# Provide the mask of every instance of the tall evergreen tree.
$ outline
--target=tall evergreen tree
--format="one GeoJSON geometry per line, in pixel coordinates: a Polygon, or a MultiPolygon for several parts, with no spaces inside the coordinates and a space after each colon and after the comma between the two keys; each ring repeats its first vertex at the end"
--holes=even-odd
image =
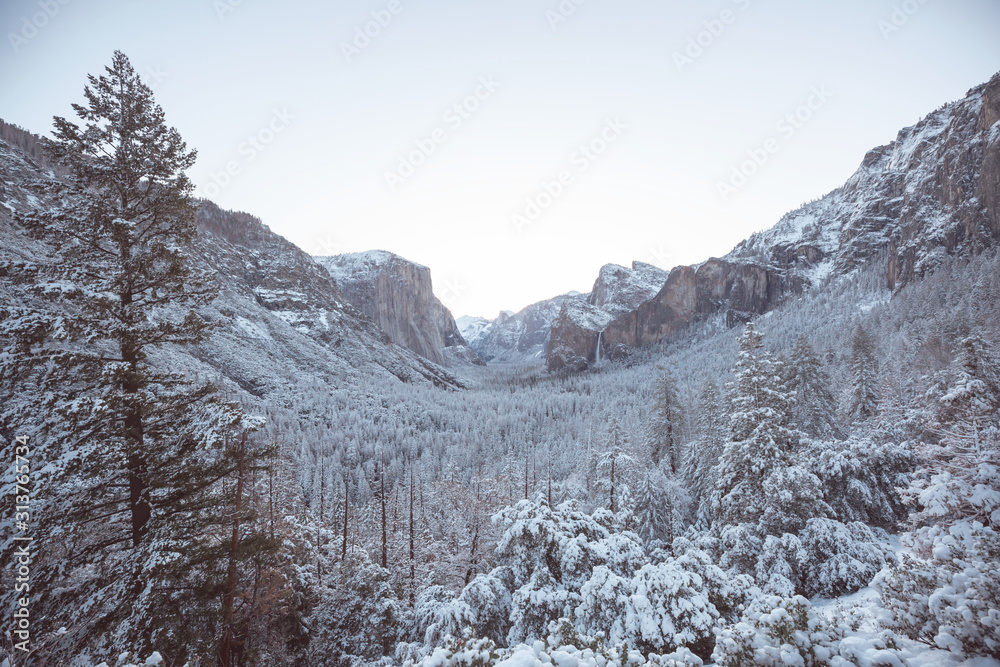
{"type": "Polygon", "coordinates": [[[607,443],[607,449],[603,452],[598,460],[597,467],[598,471],[606,475],[605,487],[609,494],[608,507],[612,513],[617,512],[617,499],[620,491],[621,481],[624,472],[623,467],[633,462],[633,457],[626,452],[623,433],[621,427],[616,418],[612,418],[608,428],[607,443]]]}
{"type": "Polygon", "coordinates": [[[788,388],[795,392],[795,404],[793,415],[796,424],[800,430],[813,437],[822,438],[832,437],[838,433],[838,427],[836,419],[836,403],[830,389],[831,382],[820,358],[809,343],[805,336],[800,336],[793,348],[786,367],[786,380],[788,388]]]}
{"type": "MultiPolygon", "coordinates": [[[[241,410],[213,401],[211,385],[196,384],[150,360],[163,347],[203,342],[212,327],[196,313],[216,296],[212,277],[193,268],[188,251],[197,231],[191,184],[184,172],[196,159],[175,130],[166,126],[163,112],[124,54],[117,52],[103,76],[88,76],[84,104],[72,105],[80,124],[56,117],[54,139],[45,144],[50,158],[68,167],[68,177],[34,183],[37,192],[57,204],[19,217],[17,221],[51,250],[48,262],[31,268],[33,302],[23,302],[5,312],[6,350],[0,356],[0,377],[11,387],[32,387],[41,404],[4,409],[4,420],[29,424],[28,411],[48,416],[43,431],[49,491],[39,506],[39,550],[33,574],[40,594],[36,629],[40,634],[66,624],[71,630],[51,645],[53,665],[82,647],[102,645],[109,651],[148,651],[158,637],[177,636],[182,611],[193,633],[214,638],[225,578],[198,558],[221,544],[212,534],[216,514],[241,534],[241,503],[226,514],[220,481],[254,465],[252,456],[231,457],[218,434],[243,418],[241,410]],[[199,591],[191,596],[170,596],[171,581],[183,581],[182,591],[199,591]],[[201,608],[175,609],[170,600],[196,599],[201,608]]],[[[247,541],[229,541],[229,563],[237,562],[247,541]]]]}
{"type": "Polygon", "coordinates": [[[655,466],[663,465],[665,471],[671,475],[677,474],[681,466],[681,459],[679,449],[680,425],[681,415],[675,382],[669,374],[664,373],[657,379],[655,387],[655,401],[650,428],[650,458],[655,466]]]}
{"type": "Polygon", "coordinates": [[[875,342],[871,335],[863,325],[859,324],[856,328],[852,340],[849,368],[850,372],[850,389],[848,405],[848,414],[854,422],[863,422],[874,416],[877,412],[879,400],[878,391],[878,364],[875,355],[875,342]]]}
{"type": "Polygon", "coordinates": [[[74,315],[50,331],[69,340],[87,343],[84,349],[67,353],[39,346],[29,351],[31,366],[47,362],[56,353],[65,371],[93,381],[89,409],[73,413],[89,424],[104,422],[109,440],[119,447],[126,469],[132,546],[137,546],[146,534],[151,512],[149,493],[150,454],[169,433],[168,416],[204,396],[205,390],[188,386],[182,378],[154,369],[148,360],[151,350],[172,343],[184,344],[202,341],[210,325],[193,310],[216,296],[214,283],[192,269],[184,251],[196,234],[191,183],[183,172],[194,164],[195,152],[188,150],[176,130],[166,127],[163,112],[124,54],[116,52],[105,76],[90,76],[84,92],[87,105],[72,105],[83,126],[56,116],[55,140],[46,145],[51,156],[72,170],[71,186],[62,189],[62,207],[25,216],[23,222],[33,233],[50,243],[58,254],[38,286],[48,294],[56,294],[71,307],[74,315]]]}
{"type": "Polygon", "coordinates": [[[699,434],[701,438],[718,443],[725,441],[728,436],[728,421],[725,408],[725,398],[718,388],[714,381],[710,378],[704,385],[699,395],[698,404],[699,411],[698,420],[699,434]]]}
{"type": "Polygon", "coordinates": [[[667,478],[658,467],[650,467],[640,473],[635,498],[635,508],[636,532],[648,547],[657,541],[668,545],[672,544],[674,536],[674,504],[669,492],[667,478]]]}
{"type": "Polygon", "coordinates": [[[789,466],[792,451],[798,446],[799,433],[791,427],[793,397],[784,386],[780,374],[780,365],[762,347],[762,336],[748,323],[740,340],[739,359],[734,370],[736,378],[731,386],[732,410],[730,421],[730,440],[725,445],[716,473],[716,483],[712,505],[716,519],[723,524],[756,523],[764,516],[770,494],[781,490],[766,484],[771,475],[789,466]]]}
{"type": "Polygon", "coordinates": [[[910,493],[920,502],[921,510],[917,517],[925,522],[947,526],[960,521],[980,521],[984,526],[996,525],[1000,514],[1000,429],[1000,365],[995,348],[974,332],[961,341],[950,382],[942,395],[937,397],[937,411],[929,425],[930,432],[937,438],[937,442],[928,442],[919,447],[920,473],[915,479],[910,493]]]}
{"type": "MultiPolygon", "coordinates": [[[[722,397],[715,383],[710,378],[703,387],[698,399],[698,438],[689,444],[685,450],[684,479],[691,492],[692,498],[700,508],[715,484],[714,470],[720,459],[724,444],[728,439],[728,427],[722,397]]],[[[707,512],[699,512],[701,516],[707,512]]]]}

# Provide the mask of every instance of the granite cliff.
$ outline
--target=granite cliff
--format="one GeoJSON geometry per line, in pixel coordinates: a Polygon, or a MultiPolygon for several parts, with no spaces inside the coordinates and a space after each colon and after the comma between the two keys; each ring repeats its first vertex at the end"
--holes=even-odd
{"type": "Polygon", "coordinates": [[[450,312],[433,293],[430,269],[385,251],[375,250],[366,252],[315,258],[316,262],[325,267],[337,284],[345,299],[385,331],[392,341],[436,363],[448,365],[467,363],[482,364],[482,360],[465,342],[450,312]]]}

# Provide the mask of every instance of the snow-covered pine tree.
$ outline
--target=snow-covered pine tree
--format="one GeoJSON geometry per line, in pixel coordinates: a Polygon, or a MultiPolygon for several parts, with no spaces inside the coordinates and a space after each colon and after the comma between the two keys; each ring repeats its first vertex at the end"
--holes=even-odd
{"type": "Polygon", "coordinates": [[[673,543],[674,533],[674,511],[672,499],[669,494],[668,481],[662,470],[651,466],[640,473],[635,498],[635,531],[648,547],[659,541],[669,546],[673,543]]]}
{"type": "Polygon", "coordinates": [[[877,581],[887,625],[913,639],[944,648],[964,658],[983,655],[1000,659],[1000,617],[996,612],[1000,588],[1000,453],[1000,375],[995,348],[975,332],[961,341],[951,380],[943,394],[936,396],[939,406],[927,429],[939,440],[918,447],[919,467],[907,494],[919,507],[913,518],[917,528],[909,537],[919,558],[905,556],[903,566],[886,572],[877,581]]]}
{"type": "Polygon", "coordinates": [[[9,386],[29,387],[39,403],[20,402],[4,414],[4,421],[25,424],[43,421],[50,483],[39,516],[40,548],[34,573],[40,595],[36,630],[42,634],[66,623],[71,607],[78,619],[71,634],[52,648],[103,641],[111,649],[147,650],[153,637],[142,619],[151,619],[158,576],[148,564],[178,563],[170,523],[182,514],[199,521],[214,505],[198,502],[219,477],[211,477],[221,459],[205,429],[216,428],[205,402],[214,390],[150,362],[151,353],[166,346],[200,342],[211,328],[195,311],[215,298],[212,278],[193,269],[186,252],[197,231],[191,184],[184,173],[196,159],[175,130],[165,125],[163,112],[124,54],[116,52],[104,76],[89,76],[84,105],[73,105],[81,125],[56,117],[55,140],[46,143],[50,157],[70,169],[66,180],[45,180],[33,186],[57,205],[17,217],[19,223],[51,250],[48,262],[32,267],[33,293],[47,305],[13,309],[5,319],[7,346],[0,373],[9,386]],[[67,572],[76,572],[71,583],[85,608],[66,603],[67,572]],[[204,457],[188,458],[208,444],[204,457]]]}
{"type": "MultiPolygon", "coordinates": [[[[62,372],[90,380],[89,406],[72,412],[77,432],[93,427],[103,430],[120,446],[129,490],[128,504],[132,545],[137,547],[146,533],[151,511],[149,496],[150,452],[155,452],[172,413],[187,409],[205,393],[204,387],[192,387],[182,378],[154,369],[147,359],[152,350],[167,344],[186,344],[202,340],[211,326],[193,310],[216,296],[214,282],[193,270],[184,252],[197,232],[191,183],[183,172],[195,162],[195,151],[188,151],[177,131],[165,125],[163,112],[124,54],[116,51],[106,76],[90,76],[85,92],[87,104],[73,106],[84,127],[57,116],[55,139],[46,146],[52,156],[72,169],[72,186],[63,190],[62,208],[26,215],[21,221],[58,253],[56,261],[46,267],[38,286],[68,304],[74,315],[62,321],[61,337],[85,344],[85,349],[58,356],[62,372]]],[[[53,359],[52,352],[35,348],[25,357],[33,366],[53,359]]]]}
{"type": "Polygon", "coordinates": [[[856,328],[852,340],[849,364],[850,378],[848,401],[848,415],[855,423],[863,422],[876,415],[879,401],[878,388],[878,364],[875,354],[875,342],[871,334],[863,325],[859,324],[856,328]]]}
{"type": "Polygon", "coordinates": [[[613,418],[609,424],[605,450],[600,456],[597,463],[597,470],[606,476],[604,480],[605,487],[608,491],[608,507],[613,514],[617,511],[617,499],[623,474],[623,467],[634,462],[634,458],[626,452],[623,432],[617,418],[613,418]]]}
{"type": "Polygon", "coordinates": [[[698,420],[699,436],[707,440],[720,443],[725,441],[728,436],[728,422],[724,405],[726,400],[713,380],[709,378],[702,387],[698,400],[698,420]]]}
{"type": "Polygon", "coordinates": [[[830,389],[831,381],[823,366],[823,363],[804,335],[798,338],[786,364],[786,382],[789,389],[795,392],[795,406],[793,410],[793,418],[798,428],[808,435],[819,438],[829,438],[837,434],[839,430],[836,418],[836,403],[830,389]]]}
{"type": "Polygon", "coordinates": [[[264,488],[275,449],[255,433],[265,424],[262,418],[246,415],[239,405],[212,400],[201,413],[200,424],[193,423],[181,462],[190,473],[171,475],[171,488],[151,487],[151,498],[157,515],[147,540],[137,550],[146,557],[147,598],[133,611],[134,620],[157,649],[173,656],[218,655],[220,665],[237,665],[243,654],[259,650],[262,631],[274,631],[289,610],[267,604],[265,595],[289,596],[293,587],[287,572],[282,572],[276,557],[282,540],[272,537],[265,516],[264,488]]]}
{"type": "Polygon", "coordinates": [[[650,457],[654,466],[662,465],[667,474],[676,476],[681,466],[681,458],[679,449],[680,425],[681,421],[680,404],[674,379],[668,373],[663,373],[656,381],[654,391],[655,402],[650,423],[650,457]]]}
{"type": "Polygon", "coordinates": [[[986,526],[996,526],[1000,521],[1000,402],[1000,366],[995,348],[977,334],[971,334],[961,341],[954,365],[953,378],[943,395],[938,396],[938,409],[929,426],[930,432],[939,439],[936,443],[926,443],[919,447],[920,469],[910,493],[920,501],[921,509],[918,520],[945,527],[964,521],[977,521],[986,526]]]}
{"type": "Polygon", "coordinates": [[[781,380],[779,364],[762,347],[762,337],[749,322],[740,339],[739,359],[734,370],[735,380],[730,387],[732,410],[730,421],[730,440],[725,444],[720,461],[715,471],[716,481],[712,502],[715,518],[721,525],[756,524],[764,515],[769,503],[767,481],[772,474],[787,467],[792,452],[799,444],[799,432],[790,427],[794,399],[781,380]]]}
{"type": "Polygon", "coordinates": [[[683,476],[699,514],[699,521],[708,516],[708,504],[704,502],[715,485],[714,468],[719,462],[724,444],[728,439],[727,419],[724,410],[723,399],[715,383],[710,378],[703,386],[698,399],[698,438],[688,444],[685,450],[683,476]],[[704,505],[705,511],[700,511],[704,505]]]}

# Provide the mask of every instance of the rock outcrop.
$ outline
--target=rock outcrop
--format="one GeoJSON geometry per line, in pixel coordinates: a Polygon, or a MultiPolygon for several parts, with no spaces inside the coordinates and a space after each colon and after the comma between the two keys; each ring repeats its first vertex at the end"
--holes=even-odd
{"type": "Polygon", "coordinates": [[[630,348],[653,344],[671,336],[699,318],[723,312],[730,327],[773,309],[790,294],[797,294],[832,277],[843,276],[874,261],[884,262],[886,287],[894,290],[934,269],[948,254],[977,252],[1000,242],[1000,74],[970,91],[964,99],[941,107],[912,127],[901,130],[894,142],[868,152],[858,170],[841,188],[784,216],[772,229],[751,236],[723,258],[713,258],[699,265],[674,268],[659,293],[628,311],[618,314],[600,332],[600,349],[596,351],[595,319],[561,314],[554,325],[547,363],[550,370],[584,367],[598,355],[611,358],[630,348]]]}
{"type": "Polygon", "coordinates": [[[321,266],[326,268],[347,301],[378,325],[392,341],[436,363],[449,365],[465,363],[483,364],[482,360],[465,342],[450,312],[433,293],[430,271],[427,267],[412,262],[389,252],[376,250],[366,252],[314,258],[321,266]]]}
{"type": "Polygon", "coordinates": [[[549,371],[568,370],[579,371],[601,361],[602,333],[612,319],[612,315],[605,310],[586,301],[580,300],[566,301],[551,328],[551,335],[547,349],[546,362],[549,371]]]}
{"type": "Polygon", "coordinates": [[[616,318],[631,313],[659,293],[668,277],[668,273],[657,267],[639,262],[633,262],[631,269],[613,264],[608,264],[602,267],[591,291],[584,302],[566,301],[553,323],[546,354],[546,363],[549,370],[580,370],[602,358],[609,358],[600,333],[616,318]]]}
{"type": "Polygon", "coordinates": [[[664,287],[657,295],[634,310],[623,314],[608,324],[602,335],[602,353],[606,358],[621,354],[622,346],[628,348],[649,345],[674,335],[696,318],[726,309],[726,323],[731,326],[747,321],[756,315],[764,313],[787,294],[801,291],[805,283],[800,277],[751,263],[740,263],[714,258],[697,267],[678,267],[671,271],[664,287]]]}
{"type": "Polygon", "coordinates": [[[594,359],[598,323],[606,324],[619,315],[633,310],[656,294],[668,278],[665,271],[649,264],[634,262],[631,269],[610,263],[602,267],[590,293],[584,294],[573,292],[530,305],[517,313],[503,312],[492,322],[478,318],[464,318],[463,328],[472,339],[469,344],[488,362],[537,362],[549,358],[553,349],[565,351],[568,356],[557,362],[559,368],[581,366],[581,360],[592,363],[594,359]]]}

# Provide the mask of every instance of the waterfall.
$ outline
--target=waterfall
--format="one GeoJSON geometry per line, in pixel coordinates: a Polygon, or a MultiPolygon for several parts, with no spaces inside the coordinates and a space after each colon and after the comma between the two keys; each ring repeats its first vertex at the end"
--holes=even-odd
{"type": "Polygon", "coordinates": [[[598,333],[596,349],[595,361],[595,365],[598,365],[600,363],[601,349],[601,339],[603,331],[598,333]]]}

